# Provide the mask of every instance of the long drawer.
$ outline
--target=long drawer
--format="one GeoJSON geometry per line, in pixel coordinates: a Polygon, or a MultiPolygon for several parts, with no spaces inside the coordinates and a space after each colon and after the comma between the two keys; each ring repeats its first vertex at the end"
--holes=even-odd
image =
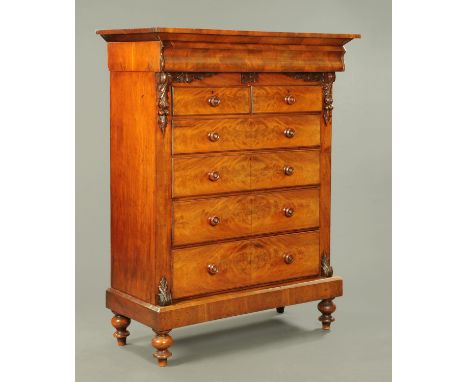
{"type": "Polygon", "coordinates": [[[194,200],[181,200],[173,202],[173,245],[179,245],[206,242],[224,239],[267,233],[312,228],[317,228],[319,224],[319,189],[300,189],[298,190],[260,192],[253,195],[245,195],[210,198],[194,200]]]}
{"type": "Polygon", "coordinates": [[[315,185],[320,183],[319,161],[319,150],[310,150],[308,151],[279,151],[271,153],[240,154],[186,157],[177,157],[173,159],[173,197],[215,194],[228,192],[287,187],[315,185]]]}
{"type": "Polygon", "coordinates": [[[320,146],[320,115],[290,115],[288,116],[276,116],[249,118],[196,119],[181,119],[173,121],[173,154],[194,153],[202,153],[222,151],[287,148],[320,146]]]}
{"type": "Polygon", "coordinates": [[[173,250],[173,286],[172,293],[174,298],[181,298],[189,296],[215,292],[223,290],[302,277],[319,275],[319,236],[317,232],[306,232],[302,233],[282,235],[188,248],[173,250]]]}

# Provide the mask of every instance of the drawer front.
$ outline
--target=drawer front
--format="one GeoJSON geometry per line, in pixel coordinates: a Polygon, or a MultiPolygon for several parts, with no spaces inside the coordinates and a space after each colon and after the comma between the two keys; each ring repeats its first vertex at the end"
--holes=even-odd
{"type": "Polygon", "coordinates": [[[322,107],[322,94],[321,87],[317,86],[259,86],[253,88],[253,112],[256,113],[294,112],[321,111],[322,107]]]}
{"type": "Polygon", "coordinates": [[[260,238],[252,240],[253,250],[254,255],[251,259],[251,275],[253,284],[258,284],[309,276],[314,276],[320,274],[319,245],[319,232],[308,232],[306,233],[290,234],[271,237],[260,238]]]}
{"type": "Polygon", "coordinates": [[[286,231],[299,229],[314,228],[319,226],[319,189],[304,189],[302,190],[295,190],[257,194],[253,196],[252,207],[252,234],[268,233],[278,231],[286,231]]]}
{"type": "Polygon", "coordinates": [[[245,87],[221,88],[191,88],[173,87],[173,109],[174,115],[220,114],[244,114],[250,112],[250,93],[249,88],[245,87]]]}
{"type": "Polygon", "coordinates": [[[252,187],[259,189],[275,188],[308,185],[320,184],[320,174],[319,170],[320,164],[320,151],[285,151],[274,153],[253,155],[251,158],[251,181],[252,187]]]}
{"type": "Polygon", "coordinates": [[[320,115],[300,115],[298,116],[284,116],[253,118],[223,119],[189,120],[179,120],[173,122],[173,150],[174,154],[185,153],[199,153],[219,151],[284,148],[320,146],[320,115]]]}
{"type": "Polygon", "coordinates": [[[304,189],[299,190],[268,192],[251,195],[233,196],[174,202],[173,215],[173,241],[174,245],[190,244],[265,233],[286,231],[319,227],[319,189],[304,189]]]}
{"type": "Polygon", "coordinates": [[[318,184],[320,180],[319,173],[319,151],[284,151],[272,153],[216,156],[181,158],[173,158],[173,197],[216,194],[237,191],[246,191],[256,189],[265,189],[318,184]]]}
{"type": "Polygon", "coordinates": [[[196,295],[240,287],[251,284],[250,260],[251,246],[249,240],[236,242],[225,243],[173,250],[172,254],[173,258],[173,275],[172,296],[175,298],[180,298],[192,295],[196,295]]]}
{"type": "Polygon", "coordinates": [[[245,190],[250,190],[250,157],[245,155],[231,155],[229,156],[197,157],[195,158],[177,158],[173,159],[173,197],[208,194],[245,190]]]}
{"type": "Polygon", "coordinates": [[[174,245],[178,245],[203,242],[249,235],[251,231],[251,196],[235,196],[185,201],[176,201],[173,205],[173,241],[174,245]],[[219,219],[218,223],[214,217],[219,219]]]}
{"type": "Polygon", "coordinates": [[[315,275],[319,274],[319,236],[317,232],[307,232],[269,237],[174,250],[173,255],[173,284],[172,293],[174,298],[180,298],[253,285],[315,275]]]}

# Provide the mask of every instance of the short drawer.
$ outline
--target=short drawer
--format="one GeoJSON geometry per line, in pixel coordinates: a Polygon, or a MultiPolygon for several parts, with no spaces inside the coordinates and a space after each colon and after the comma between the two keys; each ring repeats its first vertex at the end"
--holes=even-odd
{"type": "Polygon", "coordinates": [[[250,112],[250,93],[249,88],[245,87],[219,88],[191,88],[173,87],[173,111],[174,115],[198,115],[221,114],[245,114],[250,112]]]}
{"type": "Polygon", "coordinates": [[[231,238],[274,232],[283,232],[300,229],[315,228],[319,227],[319,189],[300,189],[286,191],[264,192],[253,195],[232,196],[183,201],[175,201],[173,205],[173,242],[175,246],[195,243],[199,243],[231,238]]]}
{"type": "Polygon", "coordinates": [[[317,86],[257,86],[253,88],[253,113],[296,112],[321,111],[322,107],[322,92],[321,87],[317,86]]]}
{"type": "Polygon", "coordinates": [[[285,280],[302,277],[319,275],[319,237],[318,232],[301,233],[282,235],[189,248],[173,250],[173,286],[172,291],[174,299],[226,290],[236,288],[285,280]]]}
{"type": "Polygon", "coordinates": [[[292,115],[290,116],[279,116],[248,118],[240,118],[206,119],[202,120],[188,119],[177,120],[173,122],[173,154],[190,153],[201,153],[221,151],[304,147],[320,146],[320,115],[292,115]]]}
{"type": "Polygon", "coordinates": [[[271,153],[248,154],[216,156],[188,157],[178,157],[173,159],[173,197],[215,194],[227,192],[312,185],[319,184],[320,180],[319,167],[319,150],[303,151],[283,151],[271,153]]]}

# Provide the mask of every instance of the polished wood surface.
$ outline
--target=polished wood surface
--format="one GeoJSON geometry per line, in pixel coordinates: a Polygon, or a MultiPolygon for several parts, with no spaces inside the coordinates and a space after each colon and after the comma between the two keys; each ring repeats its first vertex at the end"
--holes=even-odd
{"type": "Polygon", "coordinates": [[[174,202],[173,245],[191,244],[258,234],[315,228],[319,226],[319,189],[300,189],[294,190],[256,193],[245,195],[208,198],[192,200],[183,200],[174,202]],[[291,208],[295,211],[292,217],[285,216],[285,208],[291,208]],[[216,216],[219,220],[219,224],[213,225],[209,220],[216,216]]]}
{"type": "Polygon", "coordinates": [[[319,236],[317,232],[306,232],[245,240],[187,248],[173,250],[174,268],[173,297],[179,298],[253,285],[301,277],[319,275],[319,236]],[[289,264],[284,257],[289,255],[292,260],[289,264]],[[215,272],[210,272],[209,265],[215,266],[215,272]]]}
{"type": "Polygon", "coordinates": [[[322,91],[320,87],[316,86],[253,86],[253,110],[256,113],[296,112],[320,111],[322,107],[322,91]],[[286,102],[289,96],[291,100],[291,103],[286,102]]]}
{"type": "Polygon", "coordinates": [[[112,326],[117,330],[113,333],[113,335],[117,340],[117,345],[120,346],[125,346],[126,344],[126,339],[130,334],[130,333],[127,329],[131,322],[131,319],[122,315],[116,314],[115,314],[111,321],[112,326]]]}
{"type": "Polygon", "coordinates": [[[257,189],[279,188],[295,186],[316,185],[320,182],[319,169],[319,151],[280,151],[272,153],[251,154],[180,157],[173,159],[173,197],[215,194],[238,191],[247,191],[257,189]]]}
{"type": "Polygon", "coordinates": [[[174,105],[173,109],[174,115],[218,114],[226,114],[235,113],[244,114],[250,112],[250,90],[246,87],[218,88],[192,88],[174,87],[173,91],[174,105]],[[220,104],[210,103],[210,99],[218,99],[220,104]]]}
{"type": "Polygon", "coordinates": [[[106,305],[109,309],[121,312],[139,322],[157,330],[168,330],[180,327],[233,316],[275,308],[279,306],[285,306],[337,297],[343,295],[343,280],[339,277],[334,276],[329,278],[321,278],[303,281],[291,281],[269,286],[242,290],[209,296],[185,300],[169,306],[156,306],[145,302],[117,290],[108,289],[106,296],[106,305]]]}
{"type": "Polygon", "coordinates": [[[320,320],[324,329],[329,330],[336,307],[332,299],[342,295],[342,279],[334,276],[330,253],[331,137],[335,72],[344,70],[344,45],[359,35],[164,28],[129,29],[97,31],[107,42],[111,92],[111,288],[107,291],[106,304],[114,313],[112,320],[118,345],[125,346],[130,322],[134,319],[152,328],[155,333],[152,343],[159,366],[167,366],[173,340],[169,332],[174,328],[246,313],[275,308],[282,314],[285,306],[319,300],[320,320]]]}
{"type": "Polygon", "coordinates": [[[160,41],[145,41],[143,42],[135,42],[121,43],[117,42],[108,44],[108,67],[109,71],[131,71],[142,72],[140,71],[157,72],[160,70],[160,61],[159,54],[161,47],[160,41]]]}
{"type": "Polygon", "coordinates": [[[156,249],[156,233],[158,221],[155,206],[156,185],[153,177],[157,171],[156,156],[156,137],[157,129],[154,114],[154,106],[156,102],[155,75],[149,72],[111,72],[110,84],[111,98],[110,118],[112,127],[110,132],[111,170],[111,248],[112,252],[111,271],[111,284],[113,288],[124,291],[135,297],[154,303],[156,258],[154,256],[156,249]]]}
{"type": "Polygon", "coordinates": [[[197,119],[178,119],[173,121],[173,154],[220,152],[243,150],[312,147],[318,147],[320,143],[320,115],[280,115],[278,116],[239,118],[197,119]],[[217,138],[213,138],[213,134],[217,134],[217,138]]]}

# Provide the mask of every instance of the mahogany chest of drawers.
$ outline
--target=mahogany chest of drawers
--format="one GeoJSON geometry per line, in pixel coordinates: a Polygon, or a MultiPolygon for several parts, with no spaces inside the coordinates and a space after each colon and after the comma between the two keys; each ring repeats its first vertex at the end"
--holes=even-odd
{"type": "Polygon", "coordinates": [[[152,328],[155,333],[152,343],[159,366],[166,366],[173,340],[169,333],[173,328],[273,308],[283,314],[285,306],[317,300],[323,329],[329,329],[335,309],[334,298],[342,295],[342,279],[333,275],[330,259],[330,179],[331,170],[332,88],[336,72],[344,70],[344,44],[361,36],[306,33],[285,33],[157,28],[97,31],[108,43],[108,67],[110,72],[111,178],[111,288],[107,290],[106,304],[115,314],[112,320],[118,344],[125,345],[130,320],[134,319],[152,328]]]}

